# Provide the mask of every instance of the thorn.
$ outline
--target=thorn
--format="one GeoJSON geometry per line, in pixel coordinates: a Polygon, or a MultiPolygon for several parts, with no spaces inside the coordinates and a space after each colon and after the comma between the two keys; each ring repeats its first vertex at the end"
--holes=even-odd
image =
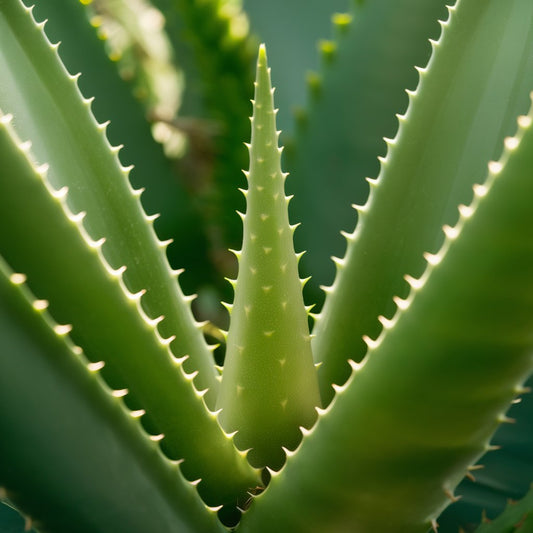
{"type": "Polygon", "coordinates": [[[87,366],[88,370],[92,372],[96,372],[100,370],[105,367],[105,362],[103,361],[98,361],[100,362],[95,362],[87,364],[87,366]]]}
{"type": "Polygon", "coordinates": [[[376,339],[375,340],[366,335],[365,334],[362,338],[363,340],[366,344],[369,349],[375,349],[380,344],[379,337],[376,339]]]}
{"type": "Polygon", "coordinates": [[[448,489],[446,489],[445,488],[444,493],[449,500],[453,503],[454,503],[461,499],[461,498],[460,494],[459,496],[454,495],[453,492],[448,489]]]}
{"type": "Polygon", "coordinates": [[[455,239],[459,235],[459,231],[456,227],[452,227],[448,225],[443,225],[443,230],[447,238],[451,239],[451,240],[455,239]]]}
{"type": "Polygon", "coordinates": [[[405,275],[404,278],[411,287],[413,290],[420,289],[423,285],[424,283],[421,278],[417,279],[409,275],[405,275]]]}
{"type": "Polygon", "coordinates": [[[492,161],[488,163],[489,172],[495,175],[499,174],[502,170],[503,166],[500,162],[492,161]]]}
{"type": "Polygon", "coordinates": [[[25,274],[19,273],[14,273],[10,276],[10,280],[12,284],[19,285],[24,284],[26,281],[27,277],[25,274]]]}
{"type": "Polygon", "coordinates": [[[471,217],[474,211],[474,209],[470,206],[468,206],[461,204],[458,209],[459,209],[460,214],[465,218],[467,218],[471,217]]]}
{"type": "Polygon", "coordinates": [[[66,325],[57,325],[53,328],[55,333],[59,336],[63,336],[69,334],[72,330],[72,325],[68,324],[64,324],[66,325]]]}
{"type": "Polygon", "coordinates": [[[394,296],[393,299],[394,303],[397,305],[398,309],[403,310],[407,309],[409,306],[409,302],[407,299],[403,299],[397,296],[394,296]]]}

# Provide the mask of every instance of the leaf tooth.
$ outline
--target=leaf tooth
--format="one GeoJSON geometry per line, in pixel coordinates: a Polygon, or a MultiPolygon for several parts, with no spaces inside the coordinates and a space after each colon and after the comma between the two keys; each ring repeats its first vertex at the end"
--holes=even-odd
{"type": "Polygon", "coordinates": [[[453,240],[457,238],[460,232],[459,228],[450,226],[448,225],[443,225],[443,230],[445,234],[448,239],[453,240]]]}
{"type": "Polygon", "coordinates": [[[48,300],[40,299],[36,299],[38,300],[34,300],[32,304],[33,308],[37,311],[43,311],[48,308],[49,304],[48,300]]]}
{"type": "Polygon", "coordinates": [[[91,362],[87,364],[87,369],[91,372],[97,372],[101,370],[105,366],[105,362],[103,361],[100,361],[96,362],[91,362]]]}
{"type": "Polygon", "coordinates": [[[66,198],[66,197],[68,193],[68,186],[64,186],[59,189],[53,189],[50,191],[53,197],[60,200],[66,198]]]}
{"type": "Polygon", "coordinates": [[[126,388],[122,389],[113,390],[111,391],[111,395],[116,398],[123,398],[127,395],[129,394],[129,390],[126,388]]]}
{"type": "Polygon", "coordinates": [[[21,273],[14,273],[10,275],[10,282],[15,285],[20,285],[24,284],[27,280],[27,276],[25,274],[21,273]]]}
{"type": "Polygon", "coordinates": [[[153,435],[149,435],[149,439],[153,442],[155,442],[157,443],[163,440],[165,436],[161,433],[159,434],[153,435]]]}
{"type": "Polygon", "coordinates": [[[228,249],[228,251],[232,253],[239,261],[242,255],[242,249],[240,250],[228,249]]]}
{"type": "Polygon", "coordinates": [[[146,414],[146,411],[143,409],[139,409],[137,410],[133,410],[129,412],[130,417],[136,419],[138,419],[142,417],[146,414]]]}
{"type": "Polygon", "coordinates": [[[362,338],[369,350],[373,350],[378,347],[381,343],[381,336],[379,336],[375,339],[373,339],[367,335],[364,335],[362,338]]]}
{"type": "Polygon", "coordinates": [[[334,41],[330,40],[322,39],[324,40],[319,41],[319,50],[321,55],[322,61],[323,59],[325,65],[331,65],[334,61],[337,55],[337,45],[334,41]]]}
{"type": "Polygon", "coordinates": [[[532,389],[529,387],[527,387],[520,385],[514,389],[514,392],[517,394],[528,394],[532,392],[532,389]]]}
{"type": "Polygon", "coordinates": [[[226,302],[222,301],[221,304],[222,306],[226,308],[230,315],[231,315],[234,305],[231,303],[226,302]]]}
{"type": "Polygon", "coordinates": [[[182,366],[184,362],[188,359],[189,359],[189,355],[184,355],[180,357],[176,357],[171,350],[169,353],[173,362],[177,365],[180,366],[182,366]]]}
{"type": "Polygon", "coordinates": [[[517,149],[520,143],[520,139],[516,137],[506,137],[504,141],[504,145],[507,150],[509,151],[513,151],[517,149]]]}
{"type": "Polygon", "coordinates": [[[393,328],[396,322],[396,318],[389,319],[382,315],[381,315],[379,317],[378,315],[378,320],[382,325],[385,330],[393,328]]]}
{"type": "Polygon", "coordinates": [[[164,240],[158,240],[158,246],[162,249],[166,249],[169,245],[173,243],[175,241],[171,238],[164,240]]]}
{"type": "Polygon", "coordinates": [[[180,269],[171,269],[171,276],[175,279],[177,280],[181,274],[186,270],[182,268],[180,269]]]}
{"type": "Polygon", "coordinates": [[[491,175],[497,175],[502,171],[503,167],[502,163],[498,161],[490,161],[488,165],[489,171],[491,175]]]}
{"type": "Polygon", "coordinates": [[[60,337],[68,335],[72,330],[72,325],[68,324],[58,324],[53,327],[53,329],[56,335],[60,336],[60,337]]]}
{"type": "Polygon", "coordinates": [[[398,113],[397,112],[396,117],[400,124],[406,121],[407,119],[407,113],[402,114],[398,113]]]}
{"type": "Polygon", "coordinates": [[[194,294],[187,295],[183,295],[183,301],[190,304],[191,303],[198,298],[198,295],[194,293],[194,294]]]}
{"type": "Polygon", "coordinates": [[[434,533],[438,533],[438,524],[436,520],[437,519],[432,519],[430,523],[430,527],[431,527],[434,533]]]}
{"type": "Polygon", "coordinates": [[[463,218],[464,219],[471,218],[474,212],[474,208],[471,206],[469,206],[462,204],[458,207],[460,214],[463,218]]]}
{"type": "MultiPolygon", "coordinates": [[[[289,224],[289,227],[292,233],[296,232],[294,231],[302,224],[299,222],[294,224],[289,224]]],[[[292,199],[292,196],[291,197],[292,199]]]]}
{"type": "Polygon", "coordinates": [[[500,414],[497,419],[498,423],[503,424],[514,424],[516,423],[516,419],[509,417],[504,414],[500,414]]]}
{"type": "Polygon", "coordinates": [[[444,491],[445,496],[453,503],[454,503],[460,500],[462,496],[460,495],[454,495],[453,491],[450,491],[452,490],[446,488],[444,491]]]}
{"type": "Polygon", "coordinates": [[[425,281],[425,277],[423,276],[419,278],[415,278],[409,275],[404,275],[404,279],[410,286],[414,291],[421,289],[424,285],[425,281]]]}
{"type": "Polygon", "coordinates": [[[77,214],[68,213],[68,219],[75,223],[78,224],[82,223],[87,214],[86,211],[79,211],[77,214]]]}
{"type": "Polygon", "coordinates": [[[438,265],[441,262],[442,258],[442,253],[432,254],[428,252],[424,252],[423,256],[428,263],[429,265],[434,266],[438,265]]]}
{"type": "Polygon", "coordinates": [[[345,266],[346,262],[347,261],[343,258],[340,258],[335,256],[331,256],[330,258],[335,264],[338,268],[341,268],[345,266]]]}
{"type": "Polygon", "coordinates": [[[351,25],[353,18],[351,14],[347,13],[336,13],[332,15],[332,22],[336,31],[339,36],[344,35],[348,30],[351,25]]]}
{"type": "Polygon", "coordinates": [[[237,283],[237,279],[232,279],[227,277],[223,278],[228,282],[229,282],[231,286],[235,289],[237,283]]]}
{"type": "MultiPolygon", "coordinates": [[[[137,189],[133,188],[133,187],[128,179],[128,183],[131,192],[134,197],[140,198],[141,195],[145,192],[145,188],[141,187],[137,189]]],[[[130,166],[128,167],[122,167],[122,171],[126,174],[130,172],[133,167],[134,166],[130,166]]]]}
{"type": "Polygon", "coordinates": [[[164,315],[161,315],[155,318],[152,318],[148,317],[140,305],[139,308],[144,319],[151,327],[156,328],[157,325],[164,320],[164,315]]]}
{"type": "Polygon", "coordinates": [[[329,286],[324,285],[320,285],[319,287],[323,292],[327,294],[335,292],[334,291],[334,284],[329,286]]]}
{"type": "Polygon", "coordinates": [[[302,287],[302,290],[311,278],[311,276],[309,276],[305,278],[300,278],[301,289],[302,287]]]}
{"type": "Polygon", "coordinates": [[[295,253],[297,260],[298,264],[302,256],[307,252],[304,251],[299,252],[295,253]]]}
{"type": "Polygon", "coordinates": [[[353,242],[355,239],[355,232],[347,232],[343,230],[340,231],[340,232],[343,237],[349,242],[353,242]]]}
{"type": "Polygon", "coordinates": [[[478,184],[474,184],[473,186],[473,190],[476,197],[481,198],[485,196],[488,192],[489,188],[485,185],[478,184]]]}
{"type": "Polygon", "coordinates": [[[394,296],[393,299],[394,302],[400,310],[404,310],[408,308],[410,304],[410,300],[408,299],[403,299],[397,296],[394,296]]]}
{"type": "Polygon", "coordinates": [[[164,345],[168,346],[176,339],[176,335],[172,335],[166,338],[163,337],[158,334],[160,333],[157,333],[158,339],[159,337],[159,342],[164,345]]]}
{"type": "Polygon", "coordinates": [[[22,152],[27,153],[31,150],[32,145],[32,141],[30,140],[26,140],[28,141],[24,141],[19,144],[19,148],[22,152]]]}
{"type": "MultiPolygon", "coordinates": [[[[95,99],[95,97],[93,96],[86,98],[82,96],[82,99],[85,105],[90,109],[95,99]]],[[[76,84],[79,76],[76,76],[75,78],[76,84]]],[[[115,147],[111,146],[112,151],[115,147]]],[[[81,74],[82,73],[78,74],[81,75],[81,74]]]]}
{"type": "MultiPolygon", "coordinates": [[[[517,121],[519,128],[524,129],[526,129],[530,127],[533,121],[533,118],[529,116],[525,115],[522,115],[518,117],[517,121]]],[[[530,95],[530,96],[533,100],[533,91],[530,95]]]]}
{"type": "Polygon", "coordinates": [[[159,213],[155,213],[151,215],[146,215],[148,214],[144,213],[145,220],[149,223],[151,223],[151,224],[161,216],[161,214],[159,213]]]}

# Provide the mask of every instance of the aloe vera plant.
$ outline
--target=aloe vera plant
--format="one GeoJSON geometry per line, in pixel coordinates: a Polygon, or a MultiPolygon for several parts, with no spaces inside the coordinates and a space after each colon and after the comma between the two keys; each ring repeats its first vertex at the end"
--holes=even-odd
{"type": "MultiPolygon", "coordinates": [[[[308,77],[308,101],[291,126],[285,109],[287,154],[283,154],[265,45],[256,50],[251,31],[269,34],[263,3],[220,1],[94,2],[40,2],[32,9],[19,0],[0,0],[0,499],[0,525],[5,531],[76,532],[218,531],[267,532],[527,532],[533,530],[531,400],[527,393],[533,366],[533,249],[529,240],[533,216],[533,4],[528,0],[369,0],[353,3],[349,13],[333,14],[335,38],[320,42],[322,66],[308,77]],[[186,78],[177,117],[162,115],[159,67],[151,63],[143,41],[145,20],[153,21],[147,33],[170,58],[163,70],[186,78]],[[129,31],[127,44],[107,58],[100,36],[121,25],[129,31]],[[213,294],[225,299],[230,321],[212,308],[213,294]],[[116,62],[134,78],[126,82],[117,75],[116,62]],[[167,151],[154,142],[145,115],[167,151]],[[183,144],[180,153],[168,154],[175,139],[183,144]],[[223,243],[234,252],[236,263],[220,249],[223,243]],[[249,131],[247,171],[243,136],[249,131]],[[505,507],[507,497],[521,500],[505,507]]],[[[281,87],[300,83],[304,73],[296,67],[278,80],[285,105],[301,104],[281,87]]],[[[296,2],[285,2],[283,9],[302,17],[296,2]]],[[[273,78],[283,57],[272,55],[273,78]]],[[[295,31],[286,41],[305,39],[295,31]]]]}

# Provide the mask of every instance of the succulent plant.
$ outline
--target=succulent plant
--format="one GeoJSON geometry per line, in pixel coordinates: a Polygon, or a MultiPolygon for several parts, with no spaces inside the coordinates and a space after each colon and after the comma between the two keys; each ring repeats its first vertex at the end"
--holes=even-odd
{"type": "MultiPolygon", "coordinates": [[[[527,532],[533,530],[531,400],[527,393],[533,366],[533,248],[529,240],[533,219],[533,3],[529,0],[370,0],[352,3],[349,13],[333,14],[335,37],[320,43],[322,65],[308,79],[308,101],[291,119],[287,109],[303,99],[296,94],[310,55],[291,68],[282,53],[300,49],[316,37],[294,27],[304,11],[296,2],[245,2],[206,0],[103,1],[91,2],[42,1],[30,8],[20,0],[0,0],[0,499],[1,531],[78,532],[352,532],[527,532]],[[257,48],[249,27],[272,45],[273,78],[278,67],[285,138],[277,131],[273,89],[265,44],[257,48]],[[128,35],[125,41],[109,39],[108,57],[103,37],[115,29],[128,35]],[[251,96],[251,142],[244,149],[251,96]],[[230,320],[212,301],[224,299],[230,320]],[[280,37],[278,23],[292,26],[280,37]],[[521,499],[505,508],[506,498],[521,499]]],[[[313,29],[329,8],[306,5],[313,29]]]]}

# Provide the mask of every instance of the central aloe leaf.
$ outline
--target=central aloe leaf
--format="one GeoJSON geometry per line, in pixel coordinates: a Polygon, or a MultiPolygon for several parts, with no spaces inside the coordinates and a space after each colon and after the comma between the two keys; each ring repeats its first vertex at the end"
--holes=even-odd
{"type": "Polygon", "coordinates": [[[223,409],[219,419],[226,431],[238,431],[234,441],[240,448],[251,448],[249,459],[253,465],[278,468],[285,462],[282,447],[295,448],[301,439],[300,426],[311,427],[316,417],[315,407],[319,405],[319,392],[311,351],[307,312],[303,303],[302,284],[298,274],[298,256],[294,253],[293,238],[294,226],[290,226],[287,208],[290,198],[285,195],[284,186],[286,174],[281,171],[280,158],[281,150],[278,146],[273,95],[265,49],[262,45],[259,54],[252,126],[252,141],[250,145],[250,171],[246,173],[249,187],[244,193],[247,201],[247,212],[244,216],[244,234],[242,251],[237,253],[239,260],[239,273],[235,284],[235,302],[231,309],[231,324],[227,338],[227,354],[218,406],[223,409]]]}

